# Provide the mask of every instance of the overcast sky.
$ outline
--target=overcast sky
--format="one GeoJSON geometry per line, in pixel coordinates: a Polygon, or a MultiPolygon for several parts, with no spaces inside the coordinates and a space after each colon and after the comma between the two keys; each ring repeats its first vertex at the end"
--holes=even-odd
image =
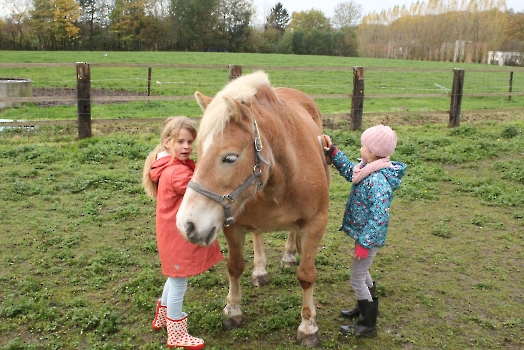
{"type": "MultiPolygon", "coordinates": [[[[331,18],[333,15],[335,6],[340,3],[346,2],[351,0],[254,0],[259,16],[262,21],[269,13],[271,9],[276,3],[281,2],[290,15],[294,12],[306,11],[312,9],[321,10],[327,17],[331,18]]],[[[364,14],[372,12],[378,12],[392,8],[396,5],[400,6],[405,5],[409,8],[411,4],[416,2],[416,0],[353,0],[358,4],[362,5],[364,14]]],[[[516,12],[524,12],[524,1],[520,0],[506,0],[507,7],[512,8],[516,12]]],[[[427,0],[423,1],[427,3],[427,0]]]]}

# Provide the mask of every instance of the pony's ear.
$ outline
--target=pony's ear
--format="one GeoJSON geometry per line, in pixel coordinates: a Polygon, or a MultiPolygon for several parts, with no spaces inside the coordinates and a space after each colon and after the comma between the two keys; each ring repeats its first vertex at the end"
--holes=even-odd
{"type": "Polygon", "coordinates": [[[240,107],[237,101],[230,97],[226,95],[222,97],[224,99],[227,110],[228,115],[231,119],[235,120],[239,121],[238,120],[241,116],[241,112],[240,107]]]}
{"type": "Polygon", "coordinates": [[[204,113],[206,109],[211,102],[212,100],[212,98],[204,95],[198,91],[196,91],[194,95],[196,99],[197,102],[201,108],[204,113]]]}

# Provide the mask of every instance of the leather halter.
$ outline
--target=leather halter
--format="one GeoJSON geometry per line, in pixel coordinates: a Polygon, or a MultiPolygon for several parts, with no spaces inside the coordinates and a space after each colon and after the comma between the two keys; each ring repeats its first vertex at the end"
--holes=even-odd
{"type": "Polygon", "coordinates": [[[259,191],[263,185],[260,179],[261,173],[260,161],[270,167],[270,163],[266,160],[265,160],[261,152],[262,150],[262,143],[260,138],[258,126],[255,119],[254,122],[254,139],[255,163],[252,174],[239,187],[229,194],[223,195],[219,195],[207,189],[193,181],[188,182],[188,187],[205,196],[219,203],[224,207],[225,215],[225,219],[224,226],[227,227],[234,223],[235,220],[231,212],[231,204],[246,188],[256,181],[256,191],[259,191]]]}

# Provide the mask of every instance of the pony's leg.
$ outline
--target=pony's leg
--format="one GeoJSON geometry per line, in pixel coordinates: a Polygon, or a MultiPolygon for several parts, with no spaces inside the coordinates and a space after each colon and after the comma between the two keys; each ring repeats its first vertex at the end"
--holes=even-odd
{"type": "Polygon", "coordinates": [[[285,250],[284,254],[282,258],[282,263],[284,267],[288,267],[295,266],[297,262],[296,255],[298,241],[297,240],[297,235],[296,231],[292,230],[291,230],[288,235],[285,246],[285,250]]]}
{"type": "Polygon", "coordinates": [[[316,323],[316,309],[313,296],[314,287],[317,277],[317,271],[315,265],[315,259],[320,241],[323,235],[325,224],[322,229],[317,229],[320,225],[316,223],[316,230],[302,232],[300,236],[301,238],[301,258],[300,263],[297,269],[297,277],[302,288],[303,292],[303,302],[301,314],[301,323],[297,331],[297,342],[301,345],[309,347],[317,347],[319,344],[318,327],[316,323]]]}
{"type": "Polygon", "coordinates": [[[253,233],[254,261],[254,268],[252,274],[252,284],[255,286],[264,286],[268,284],[269,279],[268,274],[266,270],[267,261],[264,250],[262,234],[258,233],[253,233]]]}
{"type": "Polygon", "coordinates": [[[224,321],[224,325],[226,329],[231,329],[240,325],[242,320],[242,314],[240,306],[241,300],[240,278],[245,268],[245,261],[243,255],[243,249],[245,242],[245,235],[229,231],[226,229],[224,232],[227,240],[229,253],[228,257],[227,266],[229,278],[229,289],[226,306],[223,311],[226,318],[224,321]]]}

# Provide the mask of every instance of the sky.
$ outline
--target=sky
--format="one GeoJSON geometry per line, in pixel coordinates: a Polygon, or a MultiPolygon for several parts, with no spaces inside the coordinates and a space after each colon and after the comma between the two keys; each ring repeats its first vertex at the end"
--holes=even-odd
{"type": "MultiPolygon", "coordinates": [[[[254,0],[258,13],[258,17],[262,20],[269,15],[271,9],[276,3],[281,2],[290,15],[295,11],[296,12],[311,10],[313,8],[317,10],[321,10],[327,17],[331,18],[334,13],[334,9],[337,4],[352,1],[350,0],[254,0]]],[[[363,6],[363,15],[372,12],[378,12],[392,8],[396,5],[400,6],[405,5],[409,8],[417,0],[351,0],[363,6]]],[[[524,1],[520,0],[506,0],[507,7],[512,8],[516,12],[524,12],[524,1]]]]}

